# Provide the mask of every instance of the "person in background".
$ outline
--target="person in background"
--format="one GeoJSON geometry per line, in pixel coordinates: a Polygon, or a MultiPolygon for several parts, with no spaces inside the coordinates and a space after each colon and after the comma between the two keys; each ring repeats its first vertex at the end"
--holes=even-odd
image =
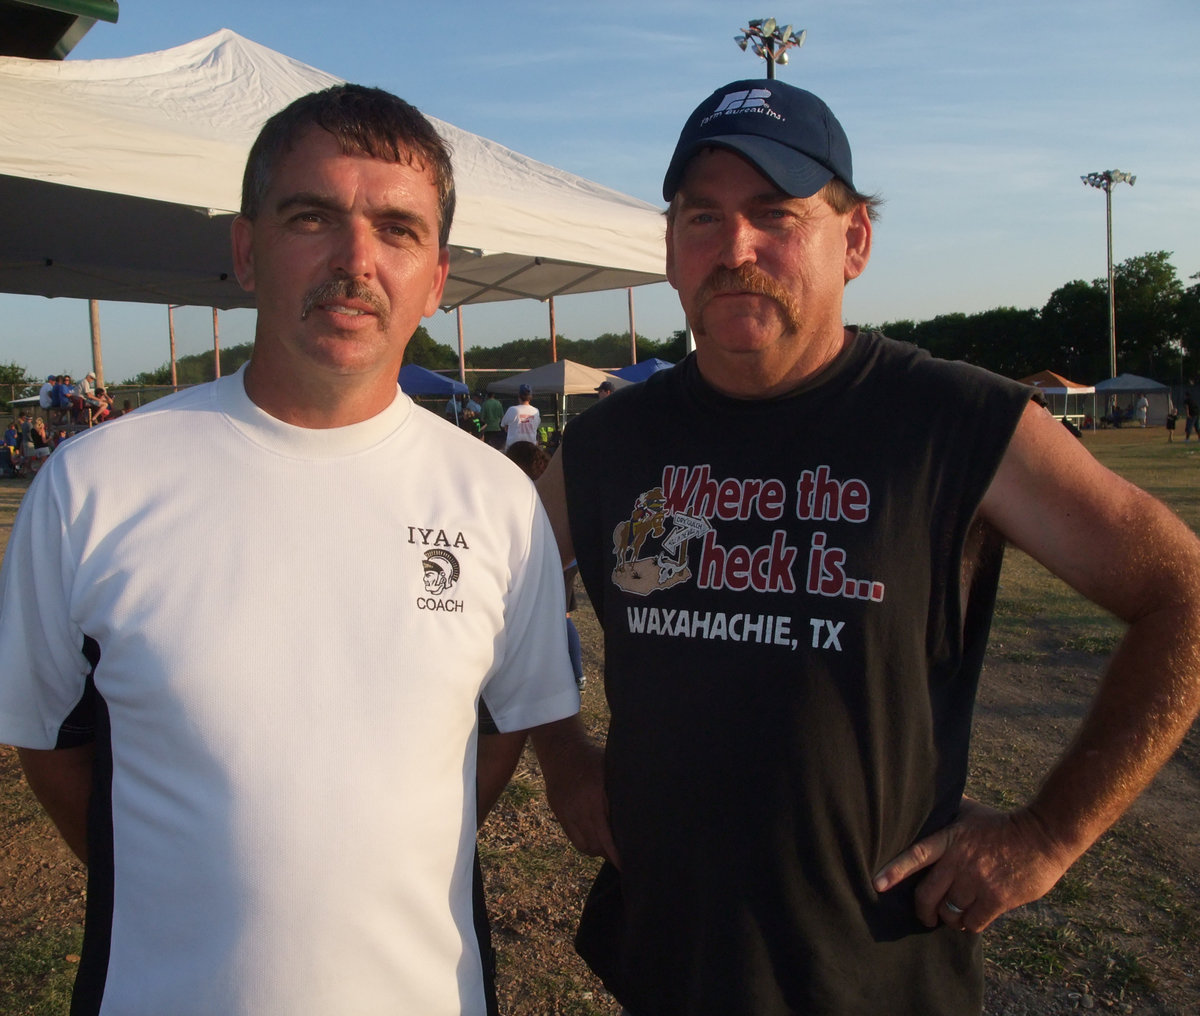
{"type": "Polygon", "coordinates": [[[505,432],[501,426],[501,421],[504,415],[504,408],[499,400],[491,393],[479,393],[482,399],[481,408],[481,415],[484,439],[490,446],[499,450],[505,450],[505,432]]]}
{"type": "Polygon", "coordinates": [[[54,405],[54,400],[53,391],[57,378],[53,375],[48,375],[45,381],[39,388],[39,405],[42,410],[50,410],[54,405]]]}
{"type": "Polygon", "coordinates": [[[43,460],[47,459],[53,449],[50,437],[47,432],[44,417],[36,417],[32,423],[30,435],[30,449],[29,453],[31,472],[36,473],[41,466],[43,460]]]}
{"type": "Polygon", "coordinates": [[[815,95],[776,80],[754,79],[719,87],[687,119],[665,177],[667,278],[678,293],[697,347],[681,364],[612,395],[573,420],[539,485],[567,563],[574,555],[605,635],[605,682],[611,717],[604,769],[612,842],[573,841],[607,857],[582,914],[576,947],[632,1016],[888,1013],[892,1016],[961,1016],[982,1011],[982,932],[1001,914],[1041,897],[1131,803],[1175,749],[1200,710],[1200,602],[1178,593],[1200,585],[1200,541],[1162,504],[1104,468],[1015,382],[843,324],[843,290],[868,268],[878,200],[855,189],[849,140],[831,109],[815,95]],[[1027,803],[999,811],[964,798],[972,712],[1006,540],[1128,624],[1076,736],[1027,803]],[[863,412],[897,423],[886,442],[860,423],[863,412]]]}
{"type": "Polygon", "coordinates": [[[538,444],[538,432],[541,425],[540,411],[531,404],[533,393],[529,384],[521,384],[518,389],[518,402],[506,411],[501,421],[501,426],[506,436],[506,450],[519,440],[538,444]]]}
{"type": "Polygon", "coordinates": [[[110,395],[109,396],[105,387],[96,388],[95,394],[98,407],[93,417],[93,422],[103,422],[109,419],[112,415],[114,401],[110,395]]]}
{"type": "Polygon", "coordinates": [[[98,393],[95,387],[96,376],[94,372],[88,372],[84,379],[78,383],[77,388],[85,406],[91,413],[93,422],[97,422],[97,416],[102,407],[102,402],[98,397],[98,393]]]}
{"type": "Polygon", "coordinates": [[[0,449],[0,465],[3,469],[3,475],[10,477],[16,476],[20,474],[23,458],[20,448],[21,439],[19,430],[15,420],[4,430],[3,445],[0,449]]]}

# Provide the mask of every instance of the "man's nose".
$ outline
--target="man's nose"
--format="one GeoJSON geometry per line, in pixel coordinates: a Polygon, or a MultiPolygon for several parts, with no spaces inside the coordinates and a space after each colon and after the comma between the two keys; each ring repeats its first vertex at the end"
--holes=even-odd
{"type": "Polygon", "coordinates": [[[752,263],[756,260],[757,240],[757,232],[748,220],[740,216],[733,216],[725,221],[722,242],[722,262],[726,268],[735,268],[745,264],[752,263]]]}
{"type": "Polygon", "coordinates": [[[368,223],[349,221],[338,231],[337,242],[332,253],[330,266],[335,274],[356,278],[367,278],[371,276],[373,267],[372,240],[372,232],[368,223]]]}

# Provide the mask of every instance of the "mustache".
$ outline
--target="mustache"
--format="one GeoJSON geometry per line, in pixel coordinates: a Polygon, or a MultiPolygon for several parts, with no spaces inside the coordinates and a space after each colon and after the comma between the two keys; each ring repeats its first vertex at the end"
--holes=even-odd
{"type": "Polygon", "coordinates": [[[706,303],[714,296],[729,292],[746,292],[765,296],[778,302],[787,302],[791,300],[790,294],[771,278],[747,265],[743,264],[733,268],[718,266],[713,269],[696,295],[701,302],[706,303]]]}
{"type": "Polygon", "coordinates": [[[366,305],[377,317],[380,330],[386,330],[389,317],[389,311],[382,298],[363,282],[349,277],[327,281],[306,292],[302,307],[301,320],[305,320],[316,306],[338,300],[351,300],[366,305]]]}
{"type": "Polygon", "coordinates": [[[789,328],[794,330],[799,328],[800,318],[799,306],[791,293],[772,278],[747,264],[741,264],[734,268],[719,265],[712,270],[697,292],[696,302],[701,313],[711,298],[724,293],[750,293],[766,297],[779,305],[789,328]]]}

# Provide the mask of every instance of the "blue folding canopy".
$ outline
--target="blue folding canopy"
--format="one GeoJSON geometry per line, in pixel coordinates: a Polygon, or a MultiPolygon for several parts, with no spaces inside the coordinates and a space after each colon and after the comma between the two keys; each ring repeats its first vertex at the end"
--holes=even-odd
{"type": "Polygon", "coordinates": [[[403,392],[410,396],[449,396],[462,393],[468,393],[469,389],[464,383],[434,372],[415,364],[403,365],[399,373],[399,384],[403,392]]]}
{"type": "Polygon", "coordinates": [[[643,381],[657,371],[674,366],[670,362],[657,358],[651,358],[614,371],[609,371],[615,376],[634,383],[643,381]]]}

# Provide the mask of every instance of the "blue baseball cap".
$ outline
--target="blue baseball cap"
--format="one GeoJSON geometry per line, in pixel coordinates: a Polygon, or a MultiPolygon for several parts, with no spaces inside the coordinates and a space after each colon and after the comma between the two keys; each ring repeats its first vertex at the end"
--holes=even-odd
{"type": "Polygon", "coordinates": [[[712,147],[727,149],[743,156],[785,193],[794,197],[810,197],[836,176],[853,189],[851,149],[845,131],[827,105],[814,94],[773,79],[745,79],[720,87],[695,109],[684,126],[664,179],[663,198],[670,203],[677,191],[689,160],[702,149],[712,147]]]}
{"type": "Polygon", "coordinates": [[[532,388],[527,384],[520,384],[518,391],[519,396],[523,397],[532,395],[532,388]]]}

